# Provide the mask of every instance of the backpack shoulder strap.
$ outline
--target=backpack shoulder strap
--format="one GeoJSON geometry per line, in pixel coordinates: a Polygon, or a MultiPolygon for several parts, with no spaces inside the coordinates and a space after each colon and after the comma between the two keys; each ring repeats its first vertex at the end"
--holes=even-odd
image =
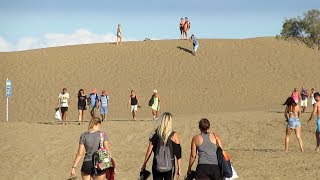
{"type": "Polygon", "coordinates": [[[214,136],[216,140],[216,144],[220,147],[221,147],[218,141],[217,142],[217,138],[215,134],[213,133],[212,133],[214,136]]]}
{"type": "Polygon", "coordinates": [[[104,140],[104,133],[102,130],[100,133],[100,145],[99,143],[100,147],[100,148],[104,148],[104,144],[103,146],[104,140]]]}

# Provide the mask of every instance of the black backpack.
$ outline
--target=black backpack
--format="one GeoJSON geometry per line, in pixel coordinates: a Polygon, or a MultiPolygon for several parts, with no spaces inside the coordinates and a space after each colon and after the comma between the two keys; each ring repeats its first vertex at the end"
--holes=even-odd
{"type": "Polygon", "coordinates": [[[148,105],[151,106],[154,104],[154,96],[153,94],[149,101],[148,105]]]}

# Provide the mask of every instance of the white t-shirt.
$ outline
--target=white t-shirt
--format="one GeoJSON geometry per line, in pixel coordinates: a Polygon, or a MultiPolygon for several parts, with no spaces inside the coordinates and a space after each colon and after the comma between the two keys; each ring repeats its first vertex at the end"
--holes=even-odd
{"type": "Polygon", "coordinates": [[[69,93],[65,93],[65,94],[60,93],[59,96],[60,102],[60,106],[63,107],[68,107],[68,105],[69,93]]]}

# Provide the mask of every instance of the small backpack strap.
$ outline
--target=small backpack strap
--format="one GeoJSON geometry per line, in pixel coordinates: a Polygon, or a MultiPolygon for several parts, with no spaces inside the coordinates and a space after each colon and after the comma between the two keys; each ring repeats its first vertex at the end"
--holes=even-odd
{"type": "Polygon", "coordinates": [[[100,148],[104,148],[104,144],[103,146],[104,140],[104,132],[100,132],[100,148]]]}

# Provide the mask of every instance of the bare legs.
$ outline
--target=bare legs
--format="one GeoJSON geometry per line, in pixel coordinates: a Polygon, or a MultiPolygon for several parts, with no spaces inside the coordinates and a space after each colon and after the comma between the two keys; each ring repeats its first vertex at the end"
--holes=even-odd
{"type": "Polygon", "coordinates": [[[320,151],[320,133],[318,132],[315,133],[316,137],[317,144],[316,151],[320,151]]]}
{"type": "Polygon", "coordinates": [[[132,115],[134,122],[136,119],[136,111],[134,110],[132,110],[132,115]]]}
{"type": "Polygon", "coordinates": [[[79,114],[78,116],[79,124],[78,122],[79,126],[81,122],[83,125],[84,121],[84,110],[79,110],[79,114]]]}
{"type": "Polygon", "coordinates": [[[122,41],[122,36],[117,36],[117,42],[116,43],[117,45],[121,43],[122,41]]]}
{"type": "Polygon", "coordinates": [[[61,111],[63,123],[65,126],[67,123],[67,111],[61,111]]]}
{"type": "Polygon", "coordinates": [[[106,121],[106,114],[101,114],[102,122],[106,121]]]}
{"type": "Polygon", "coordinates": [[[153,119],[154,120],[158,118],[158,111],[154,110],[155,109],[152,109],[153,119]]]}
{"type": "MultiPolygon", "coordinates": [[[[285,143],[285,151],[288,152],[289,150],[289,141],[292,130],[292,129],[287,126],[286,132],[285,143]]],[[[303,144],[301,136],[301,127],[297,127],[295,130],[295,133],[298,140],[299,141],[300,149],[303,152],[304,151],[303,146],[303,144]]]]}
{"type": "Polygon", "coordinates": [[[86,174],[81,172],[82,180],[104,180],[106,178],[105,175],[105,174],[98,176],[91,177],[90,175],[86,174]]]}

